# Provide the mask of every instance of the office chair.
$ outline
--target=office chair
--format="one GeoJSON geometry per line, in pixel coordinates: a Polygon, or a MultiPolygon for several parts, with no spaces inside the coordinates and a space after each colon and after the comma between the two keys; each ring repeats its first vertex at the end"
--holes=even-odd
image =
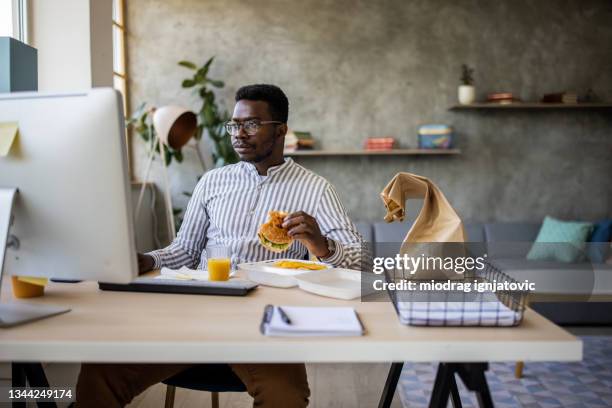
{"type": "Polygon", "coordinates": [[[167,386],[165,404],[165,408],[173,408],[175,396],[176,387],[194,390],[211,392],[212,408],[219,408],[219,392],[246,392],[246,387],[227,364],[203,364],[196,365],[163,381],[167,386]]]}

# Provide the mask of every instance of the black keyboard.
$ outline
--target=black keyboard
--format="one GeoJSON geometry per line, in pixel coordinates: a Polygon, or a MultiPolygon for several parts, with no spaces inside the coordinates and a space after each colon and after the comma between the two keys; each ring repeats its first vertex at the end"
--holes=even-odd
{"type": "Polygon", "coordinates": [[[132,282],[125,284],[98,282],[100,290],[116,291],[139,292],[170,293],[208,295],[243,296],[247,295],[249,291],[254,289],[259,285],[250,281],[237,279],[221,282],[217,282],[193,280],[176,280],[148,278],[137,278],[132,282]]]}

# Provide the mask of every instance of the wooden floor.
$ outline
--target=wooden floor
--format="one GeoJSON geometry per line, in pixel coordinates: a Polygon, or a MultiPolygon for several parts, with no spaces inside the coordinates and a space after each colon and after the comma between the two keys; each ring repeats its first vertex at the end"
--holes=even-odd
{"type": "MultiPolygon", "coordinates": [[[[307,366],[311,394],[310,407],[315,408],[365,408],[376,407],[385,381],[389,365],[385,364],[313,364],[307,366]]],[[[175,408],[182,408],[200,407],[204,408],[211,407],[210,394],[206,392],[201,392],[182,389],[177,389],[175,400],[175,408]]],[[[152,387],[134,399],[128,408],[155,408],[164,406],[165,392],[166,386],[159,384],[152,387]]],[[[252,406],[252,398],[246,393],[223,393],[220,397],[220,408],[247,408],[252,406]]],[[[401,404],[396,394],[392,406],[394,408],[400,408],[401,404]]]]}

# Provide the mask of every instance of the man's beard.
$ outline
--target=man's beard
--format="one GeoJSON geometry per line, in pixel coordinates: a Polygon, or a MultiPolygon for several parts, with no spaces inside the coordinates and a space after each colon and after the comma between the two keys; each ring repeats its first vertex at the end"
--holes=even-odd
{"type": "Polygon", "coordinates": [[[272,155],[277,142],[277,138],[273,138],[271,146],[266,151],[261,154],[255,156],[253,159],[241,158],[241,162],[242,161],[253,163],[259,163],[263,161],[272,155]]]}

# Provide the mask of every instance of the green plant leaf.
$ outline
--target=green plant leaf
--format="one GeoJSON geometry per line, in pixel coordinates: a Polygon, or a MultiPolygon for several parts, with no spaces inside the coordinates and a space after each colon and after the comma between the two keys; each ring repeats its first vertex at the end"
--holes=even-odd
{"type": "Polygon", "coordinates": [[[194,86],[195,86],[196,82],[194,80],[190,79],[185,79],[184,81],[183,79],[182,86],[184,88],[190,88],[194,86]]]}
{"type": "Polygon", "coordinates": [[[183,61],[178,62],[178,65],[194,70],[197,68],[195,64],[192,62],[183,60],[183,61]]]}
{"type": "Polygon", "coordinates": [[[182,163],[184,158],[181,150],[175,150],[174,153],[174,157],[178,163],[182,163]]]}
{"type": "Polygon", "coordinates": [[[203,68],[205,68],[208,72],[208,70],[210,66],[214,60],[215,56],[211,56],[213,57],[210,57],[204,65],[203,68]]]}
{"type": "Polygon", "coordinates": [[[218,88],[220,88],[224,87],[224,82],[219,80],[214,80],[208,79],[208,82],[212,85],[218,88]]]}
{"type": "Polygon", "coordinates": [[[164,155],[165,165],[168,166],[169,166],[172,160],[172,156],[171,152],[167,149],[164,150],[164,155]]]}
{"type": "Polygon", "coordinates": [[[214,112],[212,107],[211,104],[207,104],[204,108],[204,122],[207,124],[212,124],[215,118],[214,116],[214,112]]]}
{"type": "Polygon", "coordinates": [[[204,84],[206,81],[206,75],[198,71],[194,76],[194,82],[198,84],[204,84]]]}

